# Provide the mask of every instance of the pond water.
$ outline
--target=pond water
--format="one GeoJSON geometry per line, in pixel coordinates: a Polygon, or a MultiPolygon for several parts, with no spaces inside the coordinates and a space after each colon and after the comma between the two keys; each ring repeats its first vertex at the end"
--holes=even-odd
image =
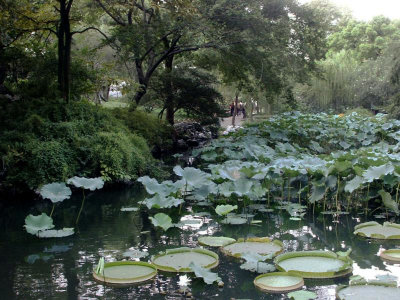
{"type": "MultiPolygon", "coordinates": [[[[0,229],[0,288],[2,299],[90,299],[102,297],[110,299],[186,299],[179,290],[185,287],[197,299],[286,299],[285,294],[267,294],[255,289],[253,281],[257,274],[240,269],[239,259],[224,256],[220,251],[213,249],[220,255],[220,265],[212,271],[217,272],[226,286],[219,288],[216,284],[206,285],[202,279],[197,279],[190,275],[159,272],[154,281],[138,286],[115,288],[102,285],[93,280],[92,271],[101,256],[107,261],[123,260],[122,253],[132,247],[146,251],[151,255],[165,249],[186,246],[193,247],[197,246],[197,238],[202,235],[222,235],[235,238],[258,237],[269,237],[283,241],[285,251],[324,249],[334,251],[346,251],[350,246],[353,250],[351,257],[354,261],[354,273],[370,279],[378,275],[389,274],[400,277],[400,265],[390,265],[380,259],[377,255],[381,248],[400,248],[400,241],[373,241],[354,236],[353,229],[357,223],[366,221],[362,215],[343,215],[339,217],[307,214],[304,220],[298,221],[290,220],[289,214],[285,211],[276,210],[272,213],[258,214],[253,218],[263,223],[252,225],[220,225],[209,217],[198,217],[200,221],[182,228],[172,228],[165,233],[151,224],[146,211],[130,212],[120,212],[121,207],[137,206],[137,202],[144,198],[144,191],[136,186],[126,186],[115,189],[93,192],[87,196],[86,202],[76,234],[70,237],[55,239],[40,239],[25,232],[23,228],[24,220],[28,213],[50,212],[52,206],[45,201],[40,201],[34,207],[18,208],[9,208],[1,210],[0,229]]],[[[56,227],[73,227],[81,202],[80,194],[75,192],[71,199],[63,202],[56,208],[53,216],[56,227]]],[[[335,285],[348,283],[348,278],[328,280],[305,280],[307,289],[316,292],[319,299],[335,299],[335,285]]],[[[212,208],[203,207],[187,208],[193,214],[201,211],[212,212],[212,208]]],[[[147,261],[151,256],[141,259],[147,261]]]]}

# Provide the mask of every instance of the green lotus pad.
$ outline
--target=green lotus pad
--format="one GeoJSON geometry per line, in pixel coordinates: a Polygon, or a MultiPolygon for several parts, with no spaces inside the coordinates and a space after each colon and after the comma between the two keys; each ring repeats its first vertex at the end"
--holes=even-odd
{"type": "Polygon", "coordinates": [[[359,235],[365,237],[377,239],[400,239],[400,224],[386,222],[382,225],[374,221],[363,223],[355,226],[354,234],[359,235]]]}
{"type": "Polygon", "coordinates": [[[244,253],[254,253],[265,256],[268,255],[275,256],[283,250],[283,244],[279,241],[275,240],[273,241],[268,238],[250,238],[246,240],[240,239],[235,243],[230,244],[222,248],[222,252],[229,256],[240,257],[244,253]]]}
{"type": "Polygon", "coordinates": [[[302,276],[304,278],[331,278],[344,276],[352,272],[352,261],[348,256],[343,257],[329,251],[302,251],[298,252],[292,252],[279,255],[275,259],[275,263],[278,270],[286,272],[290,272],[296,275],[302,276]]]}
{"type": "Polygon", "coordinates": [[[236,242],[236,240],[232,238],[220,236],[205,236],[203,237],[199,237],[198,240],[199,244],[205,246],[216,247],[220,247],[236,242]]]}
{"type": "Polygon", "coordinates": [[[152,263],[160,270],[170,272],[194,272],[190,267],[190,263],[192,262],[199,266],[203,268],[210,269],[216,267],[219,263],[219,259],[217,254],[211,251],[205,249],[199,248],[194,248],[181,247],[183,248],[170,249],[157,255],[152,257],[152,263]]]}
{"type": "Polygon", "coordinates": [[[339,287],[337,290],[337,298],[341,300],[360,300],[358,299],[367,300],[381,300],[396,299],[400,299],[400,288],[381,285],[373,285],[370,284],[366,285],[353,285],[345,287],[339,287]]]}
{"type": "Polygon", "coordinates": [[[400,249],[389,249],[380,253],[380,256],[381,258],[390,262],[400,262],[400,249]]]}
{"type": "Polygon", "coordinates": [[[300,288],[304,285],[304,281],[302,277],[296,276],[289,273],[283,272],[276,272],[272,273],[264,274],[256,277],[254,281],[254,285],[260,289],[267,292],[283,292],[292,291],[300,288]]]}
{"type": "Polygon", "coordinates": [[[121,284],[121,285],[137,283],[146,281],[152,278],[157,275],[157,271],[156,267],[148,263],[142,262],[123,261],[107,263],[104,266],[104,271],[99,274],[93,271],[93,276],[96,280],[107,283],[114,284],[121,284]]]}

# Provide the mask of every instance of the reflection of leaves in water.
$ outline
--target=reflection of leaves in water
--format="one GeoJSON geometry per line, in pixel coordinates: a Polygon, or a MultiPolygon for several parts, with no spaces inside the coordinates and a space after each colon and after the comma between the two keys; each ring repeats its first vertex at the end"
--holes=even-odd
{"type": "Polygon", "coordinates": [[[30,264],[34,264],[36,261],[41,260],[45,262],[46,262],[51,259],[54,258],[54,255],[41,253],[37,253],[39,254],[33,254],[26,257],[25,256],[25,261],[30,264]]]}

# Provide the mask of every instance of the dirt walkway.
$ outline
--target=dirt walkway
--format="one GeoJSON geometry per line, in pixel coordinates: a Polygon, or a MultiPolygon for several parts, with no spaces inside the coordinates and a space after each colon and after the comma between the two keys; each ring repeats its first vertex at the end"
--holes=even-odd
{"type": "MultiPolygon", "coordinates": [[[[229,126],[232,125],[232,117],[227,117],[229,118],[222,118],[221,121],[221,127],[225,129],[229,126]]],[[[242,123],[247,119],[243,119],[242,115],[240,115],[235,117],[235,125],[242,125],[242,123]]]]}

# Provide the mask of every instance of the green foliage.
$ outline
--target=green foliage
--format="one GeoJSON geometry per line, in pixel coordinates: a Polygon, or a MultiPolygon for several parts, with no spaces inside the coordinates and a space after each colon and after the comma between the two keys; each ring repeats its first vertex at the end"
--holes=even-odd
{"type": "Polygon", "coordinates": [[[133,133],[109,111],[85,101],[72,102],[66,105],[62,101],[47,99],[37,99],[33,100],[23,100],[12,102],[5,100],[0,100],[0,155],[3,159],[6,171],[4,179],[4,183],[9,186],[18,184],[32,188],[51,182],[62,182],[75,175],[94,177],[102,176],[104,180],[120,180],[133,179],[142,174],[157,172],[151,155],[145,139],[133,133]]]}
{"type": "Polygon", "coordinates": [[[150,114],[137,109],[133,110],[124,108],[117,108],[112,111],[114,116],[118,119],[122,121],[130,130],[138,135],[143,137],[147,142],[150,147],[155,147],[165,149],[169,149],[173,146],[172,136],[173,128],[167,123],[150,114]]]}

